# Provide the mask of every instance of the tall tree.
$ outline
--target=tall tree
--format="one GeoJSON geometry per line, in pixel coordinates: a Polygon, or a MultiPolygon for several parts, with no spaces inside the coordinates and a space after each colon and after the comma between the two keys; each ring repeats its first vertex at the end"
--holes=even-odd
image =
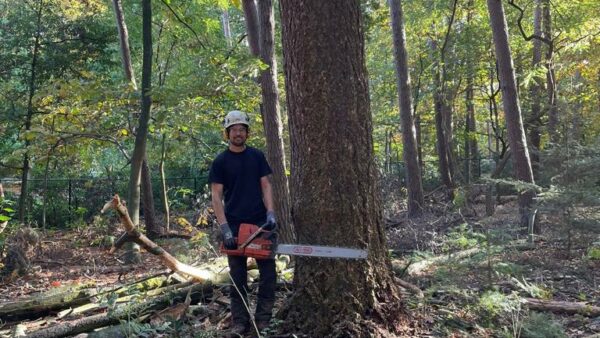
{"type": "Polygon", "coordinates": [[[395,59],[397,78],[397,84],[403,143],[403,157],[406,168],[406,184],[408,192],[408,217],[415,217],[421,215],[424,201],[420,169],[419,165],[416,140],[416,133],[413,116],[412,105],[412,96],[408,66],[408,57],[406,47],[406,40],[401,0],[389,0],[392,27],[394,42],[395,59]]]}
{"type": "Polygon", "coordinates": [[[255,0],[242,0],[242,4],[243,8],[246,25],[247,38],[249,47],[252,55],[259,57],[260,53],[259,32],[259,26],[257,10],[255,0]]]}
{"type": "MultiPolygon", "coordinates": [[[[149,238],[156,238],[159,234],[155,220],[154,201],[150,170],[147,161],[147,157],[144,156],[141,172],[141,194],[143,198],[143,207],[146,230],[149,238]]],[[[133,70],[130,53],[128,31],[123,12],[121,0],[113,0],[113,4],[119,36],[121,55],[125,78],[136,91],[137,86],[133,70]]]]}
{"type": "MultiPolygon", "coordinates": [[[[529,139],[531,143],[531,160],[534,177],[538,176],[539,165],[540,159],[539,154],[541,143],[541,130],[540,130],[542,123],[541,118],[542,97],[542,82],[540,78],[536,76],[530,88],[531,102],[531,115],[529,119],[529,139]]],[[[540,67],[542,59],[542,40],[535,38],[532,40],[533,48],[532,66],[535,72],[540,67]]],[[[534,35],[538,36],[542,36],[542,31],[541,27],[542,23],[542,0],[535,0],[534,25],[534,35]]]]}
{"type": "Polygon", "coordinates": [[[267,158],[273,170],[273,191],[275,207],[281,228],[280,232],[283,239],[290,242],[294,237],[289,206],[289,192],[288,179],[286,173],[286,164],[283,137],[283,126],[280,111],[277,75],[277,65],[274,55],[274,37],[275,27],[272,0],[260,0],[258,6],[260,29],[260,58],[269,67],[262,71],[260,79],[262,91],[262,104],[261,111],[267,146],[267,158]]]}
{"type": "MultiPolygon", "coordinates": [[[[30,131],[31,129],[34,112],[33,99],[36,92],[36,88],[38,60],[41,46],[41,36],[43,28],[42,23],[42,17],[45,5],[43,0],[37,2],[36,21],[36,30],[32,48],[32,52],[29,75],[28,94],[28,100],[24,126],[26,132],[30,131]]],[[[18,218],[19,222],[23,223],[25,218],[28,192],[28,184],[30,165],[30,156],[28,147],[30,146],[30,140],[28,136],[25,136],[25,150],[23,154],[21,185],[19,201],[19,207],[18,218]]]]}
{"type": "MultiPolygon", "coordinates": [[[[475,91],[474,85],[475,73],[475,69],[474,65],[477,59],[476,54],[470,49],[467,54],[467,85],[465,89],[466,116],[465,123],[465,142],[464,146],[465,152],[465,161],[464,165],[465,171],[465,182],[469,183],[475,172],[477,160],[479,156],[476,134],[475,103],[474,101],[475,91]]],[[[473,37],[474,33],[471,27],[475,10],[473,0],[469,0],[467,7],[467,25],[468,43],[466,48],[474,48],[475,42],[473,37]]]]}
{"type": "MultiPolygon", "coordinates": [[[[509,42],[508,31],[504,10],[501,0],[487,0],[487,3],[496,54],[500,84],[510,147],[512,152],[514,172],[517,179],[527,183],[534,183],[534,181],[528,149],[523,124],[517,89],[516,80],[509,42]]],[[[532,190],[527,189],[519,195],[519,202],[522,225],[527,223],[530,209],[534,195],[532,190]]]]}
{"type": "MultiPolygon", "coordinates": [[[[550,136],[550,141],[554,143],[559,143],[559,132],[558,127],[559,119],[558,115],[556,81],[553,58],[554,54],[554,44],[552,41],[548,46],[545,56],[545,65],[547,70],[546,77],[547,79],[546,84],[548,100],[547,107],[548,105],[548,132],[550,136]]],[[[543,24],[543,35],[546,40],[553,41],[552,32],[552,22],[551,5],[549,0],[542,0],[543,24]]]]}
{"type": "Polygon", "coordinates": [[[455,185],[454,180],[454,164],[452,148],[452,106],[450,101],[452,97],[447,79],[447,53],[450,40],[450,35],[456,15],[458,0],[454,0],[453,3],[442,45],[437,52],[438,46],[438,42],[430,39],[430,46],[432,50],[432,54],[439,53],[439,57],[434,56],[436,60],[433,68],[434,72],[434,103],[436,134],[436,141],[438,156],[438,166],[442,182],[446,187],[449,199],[453,199],[455,185]]]}
{"type": "Polygon", "coordinates": [[[358,0],[304,1],[282,0],[280,4],[282,19],[282,32],[291,146],[291,183],[293,220],[299,242],[335,246],[346,246],[368,249],[368,259],[358,261],[297,258],[295,272],[295,291],[284,313],[286,324],[310,336],[361,337],[382,333],[381,329],[393,329],[400,317],[397,311],[400,306],[398,291],[394,284],[387,255],[382,220],[382,212],[377,189],[377,169],[374,158],[371,118],[360,5],[358,0]],[[376,332],[378,323],[383,327],[376,332]]]}
{"type": "Polygon", "coordinates": [[[123,12],[122,4],[121,0],[113,0],[113,9],[115,14],[116,24],[118,29],[120,48],[122,61],[125,77],[131,84],[134,89],[137,90],[137,86],[133,70],[131,59],[129,43],[129,35],[123,12]]]}
{"type": "MultiPolygon", "coordinates": [[[[152,58],[152,12],[150,0],[142,0],[142,33],[143,47],[142,70],[141,103],[141,113],[139,119],[135,142],[134,150],[131,159],[131,168],[129,182],[129,188],[128,211],[133,223],[137,225],[139,222],[140,198],[140,184],[142,167],[146,152],[146,146],[148,130],[148,126],[150,118],[151,98],[150,94],[151,84],[152,58]]],[[[132,260],[137,261],[137,258],[132,260]]]]}

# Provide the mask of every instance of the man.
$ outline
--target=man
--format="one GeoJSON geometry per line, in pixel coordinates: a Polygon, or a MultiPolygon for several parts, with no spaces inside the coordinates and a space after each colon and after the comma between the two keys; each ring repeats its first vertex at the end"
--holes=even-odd
{"type": "MultiPolygon", "coordinates": [[[[273,207],[272,188],[268,177],[272,171],[263,153],[259,150],[245,145],[249,132],[249,119],[246,113],[239,111],[230,111],[224,120],[225,134],[229,142],[228,149],[219,154],[212,164],[209,175],[211,185],[213,209],[219,223],[224,246],[229,249],[236,249],[236,240],[241,222],[260,225],[267,223],[266,230],[276,231],[276,220],[273,207]]],[[[231,331],[232,336],[244,334],[250,327],[250,317],[247,299],[247,257],[228,255],[228,263],[233,284],[230,288],[232,323],[231,331]]],[[[274,259],[257,259],[260,277],[255,316],[255,321],[259,331],[269,326],[275,298],[276,273],[274,259]]]]}

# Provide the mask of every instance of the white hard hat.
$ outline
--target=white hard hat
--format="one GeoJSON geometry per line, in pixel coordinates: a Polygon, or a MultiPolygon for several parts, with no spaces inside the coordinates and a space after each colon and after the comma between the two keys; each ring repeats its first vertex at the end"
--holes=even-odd
{"type": "Polygon", "coordinates": [[[224,123],[224,128],[227,128],[233,125],[238,124],[243,124],[249,127],[249,119],[248,115],[244,112],[236,110],[233,110],[228,113],[225,118],[224,123]]]}

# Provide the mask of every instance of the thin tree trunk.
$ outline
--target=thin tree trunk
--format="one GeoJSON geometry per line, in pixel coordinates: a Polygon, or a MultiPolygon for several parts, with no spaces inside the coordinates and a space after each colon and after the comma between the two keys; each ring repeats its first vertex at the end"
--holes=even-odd
{"type": "Polygon", "coordinates": [[[230,25],[229,14],[228,10],[224,10],[221,16],[223,28],[223,32],[227,43],[227,46],[230,47],[232,46],[232,38],[230,25]]]}
{"type": "Polygon", "coordinates": [[[400,0],[389,0],[392,28],[394,40],[397,81],[397,86],[399,102],[401,126],[403,142],[403,157],[405,164],[406,170],[405,174],[408,193],[408,217],[413,218],[421,215],[424,201],[421,177],[421,171],[419,167],[418,155],[416,139],[416,132],[413,118],[412,103],[412,96],[408,66],[408,61],[402,5],[400,0]]]}
{"type": "MultiPolygon", "coordinates": [[[[548,132],[550,137],[550,141],[555,144],[559,142],[559,122],[556,89],[556,83],[553,60],[553,55],[554,51],[553,44],[552,42],[548,47],[545,57],[546,68],[547,70],[546,77],[548,101],[548,132]]],[[[545,38],[553,42],[552,34],[552,19],[550,5],[551,7],[550,0],[542,0],[543,21],[543,33],[545,38]]]]}
{"type": "Polygon", "coordinates": [[[584,80],[580,70],[576,68],[573,78],[573,83],[575,94],[575,101],[573,105],[573,111],[571,115],[571,120],[570,131],[568,134],[569,140],[574,142],[579,143],[583,142],[584,140],[582,133],[583,122],[582,117],[582,112],[583,104],[582,99],[584,84],[584,80]]]}
{"type": "Polygon", "coordinates": [[[242,0],[244,14],[246,25],[246,29],[248,42],[251,54],[256,57],[259,57],[260,53],[259,30],[259,26],[258,17],[255,0],[242,0]]]}
{"type": "Polygon", "coordinates": [[[161,156],[159,165],[159,169],[161,182],[161,189],[163,210],[165,213],[166,220],[165,229],[167,233],[170,231],[170,210],[168,196],[168,192],[164,167],[166,158],[166,135],[164,132],[162,136],[161,151],[161,156]]]}
{"type": "MultiPolygon", "coordinates": [[[[143,45],[141,110],[135,141],[134,149],[131,160],[131,170],[129,182],[129,189],[128,210],[132,220],[135,225],[139,224],[140,196],[141,166],[145,157],[148,128],[150,118],[151,98],[150,94],[151,84],[152,56],[152,12],[150,0],[142,0],[142,29],[143,45]]],[[[135,255],[131,255],[126,259],[130,262],[140,262],[139,251],[135,255]]]]}
{"type": "Polygon", "coordinates": [[[141,185],[141,193],[143,201],[142,201],[145,225],[146,233],[150,239],[154,239],[160,236],[160,230],[156,220],[152,187],[151,176],[151,172],[148,163],[147,156],[143,161],[141,171],[142,180],[141,185]]]}
{"type": "MultiPolygon", "coordinates": [[[[8,221],[0,221],[0,234],[2,234],[6,227],[8,223],[8,221]]],[[[4,191],[1,181],[0,184],[0,202],[4,202],[5,194],[4,196],[4,191]]]]}
{"type": "Polygon", "coordinates": [[[421,116],[420,114],[416,114],[415,119],[415,123],[416,139],[418,152],[419,166],[421,170],[421,177],[423,177],[424,172],[425,168],[423,156],[423,131],[421,121],[421,116]]]}
{"type": "Polygon", "coordinates": [[[365,248],[369,250],[367,259],[358,261],[297,258],[295,273],[295,291],[282,313],[284,326],[312,337],[365,337],[385,334],[382,330],[394,331],[402,318],[398,290],[393,280],[382,222],[382,212],[377,189],[377,168],[374,158],[372,129],[360,4],[358,0],[307,1],[281,0],[280,4],[291,144],[291,182],[293,218],[299,242],[304,243],[365,248]]]}
{"type": "MultiPolygon", "coordinates": [[[[541,120],[542,114],[541,110],[542,102],[542,80],[536,77],[530,89],[531,103],[531,115],[529,119],[529,139],[531,143],[531,157],[532,169],[535,179],[539,174],[539,165],[540,161],[539,154],[541,143],[541,133],[540,129],[542,124],[541,120]]],[[[542,20],[542,0],[535,0],[536,6],[534,14],[534,35],[542,36],[541,22],[542,20]]],[[[540,67],[542,58],[542,42],[538,39],[533,39],[533,50],[532,67],[534,70],[540,67]]]]}
{"type": "MultiPolygon", "coordinates": [[[[475,115],[474,92],[475,70],[474,65],[478,56],[470,53],[469,54],[467,69],[467,85],[465,95],[466,106],[465,137],[465,158],[467,162],[465,165],[465,182],[469,183],[473,177],[474,179],[479,157],[478,143],[476,136],[476,120],[475,115]]],[[[469,0],[468,5],[467,23],[469,31],[468,33],[472,35],[472,18],[474,14],[474,0],[469,0]]],[[[475,42],[470,39],[467,48],[469,48],[475,42]]]]}
{"type": "Polygon", "coordinates": [[[267,146],[267,158],[273,170],[272,181],[275,209],[278,216],[278,221],[281,227],[280,232],[281,238],[285,241],[293,241],[295,236],[290,211],[288,179],[286,173],[286,164],[283,137],[283,126],[280,111],[277,74],[277,64],[274,58],[274,39],[275,25],[272,0],[261,0],[258,4],[260,27],[260,56],[262,60],[268,67],[261,74],[260,80],[262,89],[262,107],[261,111],[267,146]]]}
{"type": "MultiPolygon", "coordinates": [[[[29,88],[27,110],[25,122],[25,131],[26,133],[31,130],[33,115],[33,100],[36,90],[35,84],[37,63],[40,47],[41,29],[42,31],[41,23],[44,4],[43,0],[39,0],[38,5],[36,24],[36,33],[33,48],[29,82],[29,88]]],[[[25,217],[27,211],[28,189],[28,182],[30,166],[30,158],[29,151],[30,141],[28,135],[25,138],[25,151],[23,155],[23,160],[21,186],[19,200],[19,206],[18,219],[20,223],[24,223],[25,217]]]]}
{"type": "Polygon", "coordinates": [[[443,107],[444,106],[443,97],[441,99],[442,93],[438,92],[435,94],[435,119],[438,160],[438,168],[442,182],[448,191],[448,197],[453,200],[454,183],[450,168],[450,161],[447,140],[448,140],[445,134],[445,127],[443,107]]]}
{"type": "Polygon", "coordinates": [[[134,89],[137,90],[137,86],[134,74],[131,60],[129,42],[128,31],[123,12],[121,0],[113,0],[113,5],[119,36],[120,48],[123,66],[126,79],[130,82],[134,89]]]}
{"type": "MultiPolygon", "coordinates": [[[[509,43],[508,32],[503,6],[501,0],[487,0],[487,2],[497,59],[502,91],[502,95],[509,141],[513,157],[513,164],[516,178],[521,181],[528,183],[534,183],[534,180],[523,125],[517,90],[514,70],[509,43]]],[[[522,225],[527,225],[530,210],[534,193],[531,189],[520,193],[519,202],[522,225]]]]}

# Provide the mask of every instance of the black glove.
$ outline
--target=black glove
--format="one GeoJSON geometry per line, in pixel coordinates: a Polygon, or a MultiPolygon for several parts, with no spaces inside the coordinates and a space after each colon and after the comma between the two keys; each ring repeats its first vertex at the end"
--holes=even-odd
{"type": "Polygon", "coordinates": [[[220,226],[223,243],[226,249],[228,249],[232,250],[237,249],[237,244],[234,238],[228,223],[224,223],[220,225],[220,226]]]}
{"type": "Polygon", "coordinates": [[[270,231],[276,231],[277,229],[277,223],[274,211],[267,211],[266,218],[266,225],[264,228],[265,230],[270,231]]]}

